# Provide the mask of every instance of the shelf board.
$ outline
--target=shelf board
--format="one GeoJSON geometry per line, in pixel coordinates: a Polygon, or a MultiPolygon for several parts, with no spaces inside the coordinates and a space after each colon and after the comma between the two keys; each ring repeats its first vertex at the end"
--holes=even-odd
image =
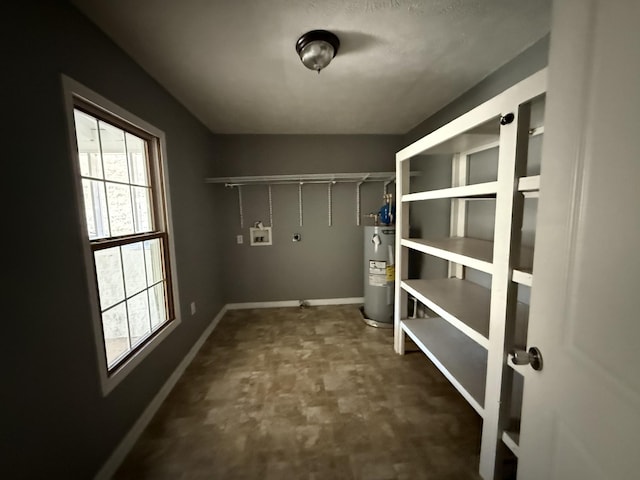
{"type": "Polygon", "coordinates": [[[464,118],[460,118],[444,126],[427,136],[402,150],[396,154],[396,159],[402,161],[417,155],[454,154],[460,152],[475,151],[496,146],[499,140],[499,111],[489,106],[484,106],[484,112],[479,116],[485,116],[484,121],[480,120],[478,116],[468,115],[464,118]],[[458,133],[461,129],[466,130],[462,133],[458,133]]]}
{"type": "Polygon", "coordinates": [[[535,191],[539,190],[540,186],[540,175],[534,175],[536,176],[521,177],[518,181],[518,190],[522,192],[535,191]]]}
{"type": "Polygon", "coordinates": [[[483,183],[442,189],[429,191],[420,192],[402,195],[401,200],[403,202],[448,198],[495,198],[497,191],[497,181],[483,183]]]}
{"type": "Polygon", "coordinates": [[[413,238],[401,240],[401,245],[409,248],[473,268],[486,273],[493,274],[493,268],[492,264],[493,254],[493,242],[471,238],[455,237],[440,239],[417,239],[413,238]]]}
{"type": "MultiPolygon", "coordinates": [[[[456,153],[493,147],[499,140],[499,129],[492,126],[484,125],[473,131],[459,135],[451,139],[434,146],[424,151],[423,154],[452,154],[456,153]]],[[[497,118],[494,124],[498,125],[497,118]]]]}
{"type": "Polygon", "coordinates": [[[488,289],[468,281],[455,278],[423,280],[406,280],[401,283],[402,288],[415,297],[421,302],[485,349],[489,347],[488,335],[489,331],[491,291],[488,289]]]}
{"type": "Polygon", "coordinates": [[[532,285],[533,277],[531,269],[514,269],[512,275],[512,280],[517,283],[531,287],[532,285]]]}
{"type": "Polygon", "coordinates": [[[442,318],[436,318],[410,319],[401,321],[400,325],[402,329],[436,366],[477,412],[480,416],[484,415],[484,402],[487,356],[487,351],[469,338],[442,318]]]}
{"type": "Polygon", "coordinates": [[[519,433],[510,431],[504,431],[502,435],[502,440],[505,444],[512,452],[516,457],[519,457],[519,433]]]}
{"type": "Polygon", "coordinates": [[[518,181],[518,190],[523,194],[525,198],[539,198],[540,179],[540,175],[533,175],[535,176],[521,177],[518,181]]]}

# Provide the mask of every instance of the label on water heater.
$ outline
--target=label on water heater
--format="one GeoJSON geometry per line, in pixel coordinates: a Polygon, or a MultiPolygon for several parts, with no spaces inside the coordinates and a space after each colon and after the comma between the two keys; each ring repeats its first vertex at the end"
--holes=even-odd
{"type": "Polygon", "coordinates": [[[369,262],[369,285],[374,286],[387,286],[387,261],[371,260],[369,262]]]}
{"type": "Polygon", "coordinates": [[[391,265],[386,267],[386,278],[387,282],[394,282],[395,280],[395,266],[393,265],[391,265]]]}

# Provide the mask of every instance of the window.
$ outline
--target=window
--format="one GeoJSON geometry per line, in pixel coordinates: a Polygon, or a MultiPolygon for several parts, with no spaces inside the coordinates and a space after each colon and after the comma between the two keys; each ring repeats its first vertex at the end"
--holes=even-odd
{"type": "MultiPolygon", "coordinates": [[[[87,247],[87,270],[96,321],[104,380],[117,375],[148,346],[154,343],[175,319],[170,256],[171,250],[161,156],[162,133],[149,126],[141,128],[141,121],[114,106],[119,112],[104,108],[106,101],[96,102],[96,94],[83,96],[69,91],[73,137],[81,210],[80,216],[87,247]]],[[[65,85],[80,86],[68,78],[65,85]]]]}

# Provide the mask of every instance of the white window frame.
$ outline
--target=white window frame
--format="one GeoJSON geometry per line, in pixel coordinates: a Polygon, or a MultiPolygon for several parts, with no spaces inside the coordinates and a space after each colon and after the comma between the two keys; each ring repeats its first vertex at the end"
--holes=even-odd
{"type": "Polygon", "coordinates": [[[153,351],[181,322],[180,306],[173,231],[166,150],[166,141],[164,132],[122,108],[66,75],[62,75],[63,94],[68,127],[69,143],[75,179],[76,194],[75,198],[79,232],[81,236],[92,321],[96,346],[98,371],[103,395],[107,395],[153,351]],[[158,192],[159,199],[163,204],[166,221],[165,230],[168,236],[167,247],[169,258],[169,270],[170,286],[173,297],[174,320],[170,320],[114,369],[109,370],[106,355],[97,287],[95,279],[94,257],[87,231],[86,220],[75,129],[74,110],[77,100],[90,104],[109,115],[114,116],[131,125],[150,134],[158,139],[158,162],[162,171],[162,192],[158,192]]]}

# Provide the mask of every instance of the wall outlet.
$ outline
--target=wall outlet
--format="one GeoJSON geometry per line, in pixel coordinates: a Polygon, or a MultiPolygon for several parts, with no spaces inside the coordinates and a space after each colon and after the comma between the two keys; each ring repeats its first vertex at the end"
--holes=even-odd
{"type": "Polygon", "coordinates": [[[195,315],[196,313],[196,305],[195,301],[192,301],[190,305],[191,315],[195,315]]]}
{"type": "Polygon", "coordinates": [[[243,244],[243,235],[237,235],[236,240],[237,240],[237,244],[243,244]]]}

